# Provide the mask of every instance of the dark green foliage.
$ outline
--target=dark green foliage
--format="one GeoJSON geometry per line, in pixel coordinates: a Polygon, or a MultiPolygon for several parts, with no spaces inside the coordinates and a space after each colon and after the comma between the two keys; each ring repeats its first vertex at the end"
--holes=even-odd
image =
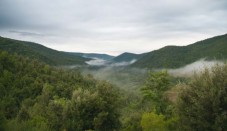
{"type": "Polygon", "coordinates": [[[27,108],[23,107],[21,107],[20,112],[19,110],[17,118],[19,122],[29,120],[30,118],[30,116],[27,108]]]}
{"type": "Polygon", "coordinates": [[[223,66],[215,66],[210,72],[207,68],[201,75],[194,76],[194,80],[190,83],[181,87],[184,89],[179,98],[178,109],[179,118],[181,129],[190,131],[193,130],[199,131],[203,130],[210,131],[223,131],[227,130],[227,74],[227,65],[223,66]]]}
{"type": "Polygon", "coordinates": [[[187,46],[177,47],[179,46],[167,46],[158,50],[157,50],[147,53],[132,65],[133,67],[150,68],[178,68],[194,62],[196,61],[204,58],[208,60],[220,60],[227,59],[227,35],[221,35],[223,36],[219,36],[201,41],[195,43],[187,46]]]}
{"type": "Polygon", "coordinates": [[[142,128],[140,124],[141,118],[141,114],[142,114],[138,109],[134,109],[134,113],[133,110],[130,115],[128,113],[127,118],[124,119],[123,124],[122,130],[125,131],[142,131],[142,128]]]}
{"type": "Polygon", "coordinates": [[[105,83],[101,83],[97,85],[97,90],[85,90],[79,89],[74,91],[73,95],[72,100],[73,121],[75,121],[75,126],[74,128],[78,130],[89,130],[89,129],[101,131],[108,130],[110,131],[115,129],[119,129],[120,127],[120,122],[117,118],[119,117],[118,111],[119,103],[116,99],[117,95],[115,90],[109,84],[105,83]]]}
{"type": "Polygon", "coordinates": [[[90,129],[95,130],[116,130],[120,128],[119,115],[119,103],[118,89],[107,83],[97,81],[91,76],[84,77],[77,70],[67,70],[51,67],[36,60],[33,60],[15,55],[11,55],[5,52],[0,52],[0,87],[1,91],[0,100],[0,129],[24,131],[25,130],[34,131],[45,130],[52,130],[56,131],[65,130],[86,130],[90,129]]]}
{"type": "Polygon", "coordinates": [[[31,58],[36,59],[51,65],[73,65],[77,64],[79,65],[83,65],[87,64],[84,62],[91,59],[73,55],[69,53],[57,51],[46,47],[39,44],[34,43],[30,42],[20,41],[6,38],[0,37],[0,50],[9,52],[10,53],[16,53],[19,55],[25,56],[31,58]]]}
{"type": "Polygon", "coordinates": [[[0,111],[0,131],[4,131],[6,128],[6,120],[4,115],[2,111],[0,111]]]}

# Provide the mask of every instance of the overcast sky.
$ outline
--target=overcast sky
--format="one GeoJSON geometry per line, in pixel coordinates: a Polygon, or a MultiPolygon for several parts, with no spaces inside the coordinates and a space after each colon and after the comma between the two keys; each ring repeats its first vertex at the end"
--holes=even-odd
{"type": "Polygon", "coordinates": [[[83,52],[106,53],[116,55],[125,52],[141,53],[151,51],[167,45],[187,45],[203,39],[227,33],[227,0],[0,0],[0,36],[23,40],[36,42],[58,50],[76,52],[83,52]]]}

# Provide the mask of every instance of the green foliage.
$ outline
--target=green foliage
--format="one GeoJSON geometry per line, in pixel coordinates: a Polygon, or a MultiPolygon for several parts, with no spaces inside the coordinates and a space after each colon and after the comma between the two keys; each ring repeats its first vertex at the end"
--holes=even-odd
{"type": "Polygon", "coordinates": [[[185,130],[205,130],[209,131],[216,130],[221,130],[219,131],[227,130],[227,124],[226,126],[227,120],[227,65],[222,66],[215,66],[210,72],[207,68],[201,75],[195,75],[191,83],[185,85],[181,87],[185,89],[183,91],[180,95],[178,105],[178,110],[180,125],[180,129],[185,130]]]}
{"type": "Polygon", "coordinates": [[[43,64],[36,60],[33,60],[15,55],[9,55],[8,53],[0,51],[0,66],[2,70],[0,70],[0,86],[1,90],[0,101],[0,129],[2,130],[35,131],[44,130],[42,131],[52,130],[56,131],[65,130],[90,130],[88,129],[97,130],[116,130],[120,128],[119,113],[119,102],[118,89],[105,82],[100,82],[94,79],[90,76],[84,77],[78,71],[72,70],[65,70],[56,68],[43,64]]]}
{"type": "Polygon", "coordinates": [[[157,115],[156,113],[150,112],[152,113],[144,113],[142,117],[141,123],[143,130],[144,131],[168,131],[167,124],[167,122],[165,120],[165,116],[164,116],[160,114],[161,115],[157,115]]]}
{"type": "Polygon", "coordinates": [[[144,87],[141,89],[144,99],[144,100],[148,100],[151,104],[152,106],[152,110],[147,113],[146,112],[142,114],[141,125],[144,131],[163,131],[176,130],[176,127],[178,119],[177,118],[174,110],[174,106],[167,98],[165,94],[166,91],[170,89],[171,84],[171,80],[169,75],[168,75],[167,71],[162,71],[158,72],[150,72],[147,80],[144,87]]]}
{"type": "Polygon", "coordinates": [[[36,59],[45,63],[52,65],[73,65],[77,64],[80,65],[84,65],[86,64],[85,61],[90,60],[90,59],[79,56],[64,52],[62,52],[48,48],[39,44],[34,43],[30,42],[20,41],[6,38],[0,37],[0,50],[10,52],[8,53],[13,53],[34,59],[36,59]]]}
{"type": "Polygon", "coordinates": [[[112,59],[112,61],[117,62],[126,62],[124,61],[129,62],[133,60],[141,58],[143,55],[142,53],[141,55],[137,54],[130,53],[124,52],[126,53],[120,54],[120,55],[115,57],[115,58],[112,59]]]}
{"type": "Polygon", "coordinates": [[[3,131],[6,129],[6,120],[4,115],[2,111],[0,111],[0,130],[3,131]]]}
{"type": "Polygon", "coordinates": [[[126,131],[142,131],[142,128],[140,124],[142,112],[146,109],[147,105],[148,104],[143,103],[140,95],[135,93],[136,92],[130,92],[127,90],[121,90],[121,94],[119,95],[123,96],[120,104],[121,106],[121,114],[120,118],[122,125],[121,129],[119,130],[126,131]]]}
{"type": "Polygon", "coordinates": [[[175,46],[167,46],[158,50],[157,50],[144,54],[144,56],[139,59],[133,64],[132,65],[133,67],[148,68],[152,69],[155,68],[157,69],[162,68],[178,68],[194,62],[201,59],[205,58],[209,60],[220,60],[227,59],[227,51],[226,53],[227,47],[227,35],[221,35],[223,36],[219,36],[201,41],[195,43],[187,46],[181,46],[183,47],[175,46]]]}
{"type": "Polygon", "coordinates": [[[49,127],[46,125],[48,124],[46,124],[44,119],[35,119],[31,120],[19,122],[16,120],[11,120],[7,123],[6,127],[7,125],[7,129],[5,130],[10,131],[42,131],[40,130],[45,131],[50,131],[49,127]]]}
{"type": "Polygon", "coordinates": [[[97,58],[105,60],[110,60],[114,58],[115,57],[107,54],[92,53],[78,53],[70,52],[68,53],[76,56],[79,56],[89,58],[97,58]]]}
{"type": "Polygon", "coordinates": [[[120,127],[120,123],[118,119],[119,115],[118,110],[119,105],[118,104],[118,100],[116,99],[117,95],[117,94],[116,90],[115,92],[112,86],[106,83],[101,83],[97,85],[97,90],[93,91],[94,90],[85,90],[79,89],[74,91],[72,98],[72,105],[73,121],[75,121],[75,129],[80,130],[89,130],[89,129],[102,131],[103,130],[112,130],[117,129],[120,127]]]}
{"type": "Polygon", "coordinates": [[[130,115],[128,114],[124,116],[126,117],[122,123],[123,124],[122,127],[123,125],[122,130],[125,131],[142,131],[142,128],[140,123],[141,119],[141,114],[143,113],[140,113],[138,109],[134,109],[133,112],[130,111],[131,114],[130,115]]]}
{"type": "Polygon", "coordinates": [[[145,82],[145,86],[141,89],[144,99],[151,101],[154,107],[153,107],[158,114],[160,113],[164,114],[166,113],[166,109],[168,105],[168,101],[166,97],[163,95],[165,91],[167,91],[170,87],[170,79],[168,75],[167,71],[162,71],[160,72],[150,72],[147,81],[145,82]]]}

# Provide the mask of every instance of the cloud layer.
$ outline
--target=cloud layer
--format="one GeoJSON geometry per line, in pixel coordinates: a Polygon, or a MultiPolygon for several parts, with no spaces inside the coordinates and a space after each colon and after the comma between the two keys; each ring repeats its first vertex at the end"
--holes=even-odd
{"type": "Polygon", "coordinates": [[[139,53],[149,51],[168,45],[183,45],[192,43],[196,41],[217,35],[224,34],[227,32],[227,7],[227,0],[221,0],[158,0],[99,0],[47,0],[0,0],[0,35],[13,38],[38,42],[45,45],[59,50],[89,52],[100,52],[112,54],[118,54],[126,51],[129,52],[139,53]]]}

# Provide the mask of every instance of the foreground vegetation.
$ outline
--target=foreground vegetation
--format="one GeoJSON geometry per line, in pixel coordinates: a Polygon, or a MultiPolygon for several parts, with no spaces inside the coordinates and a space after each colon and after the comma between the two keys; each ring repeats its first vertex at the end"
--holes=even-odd
{"type": "MultiPolygon", "coordinates": [[[[44,64],[40,61],[0,51],[0,130],[34,131],[65,130],[82,131],[86,130],[109,131],[114,131],[118,130],[127,131],[167,131],[184,130],[188,131],[195,130],[218,130],[222,131],[227,130],[226,121],[227,123],[227,65],[221,66],[216,66],[210,70],[206,69],[203,73],[198,73],[192,78],[182,79],[171,77],[166,71],[156,72],[149,72],[145,77],[144,84],[140,88],[139,92],[131,92],[129,87],[123,89],[115,86],[105,81],[101,81],[94,79],[92,75],[82,75],[78,70],[57,68],[44,64]]],[[[125,76],[130,77],[127,73],[123,71],[124,75],[118,75],[122,80],[125,76]]],[[[135,75],[131,78],[135,79],[135,75]]],[[[120,73],[122,69],[117,72],[120,73]]]]}
{"type": "Polygon", "coordinates": [[[210,71],[207,69],[199,75],[195,75],[192,81],[188,84],[183,84],[182,87],[184,89],[180,95],[178,103],[178,112],[177,112],[179,116],[180,128],[184,130],[205,130],[209,131],[213,130],[218,131],[223,131],[227,130],[227,74],[227,65],[223,66],[216,66],[210,71]]]}
{"type": "Polygon", "coordinates": [[[119,113],[118,107],[119,107],[118,89],[105,82],[97,81],[90,76],[84,77],[77,71],[70,71],[54,68],[47,65],[43,64],[38,61],[14,55],[10,55],[5,52],[0,52],[0,87],[1,93],[0,98],[1,112],[0,116],[1,130],[5,129],[10,130],[54,130],[116,130],[120,128],[119,113]]]}

